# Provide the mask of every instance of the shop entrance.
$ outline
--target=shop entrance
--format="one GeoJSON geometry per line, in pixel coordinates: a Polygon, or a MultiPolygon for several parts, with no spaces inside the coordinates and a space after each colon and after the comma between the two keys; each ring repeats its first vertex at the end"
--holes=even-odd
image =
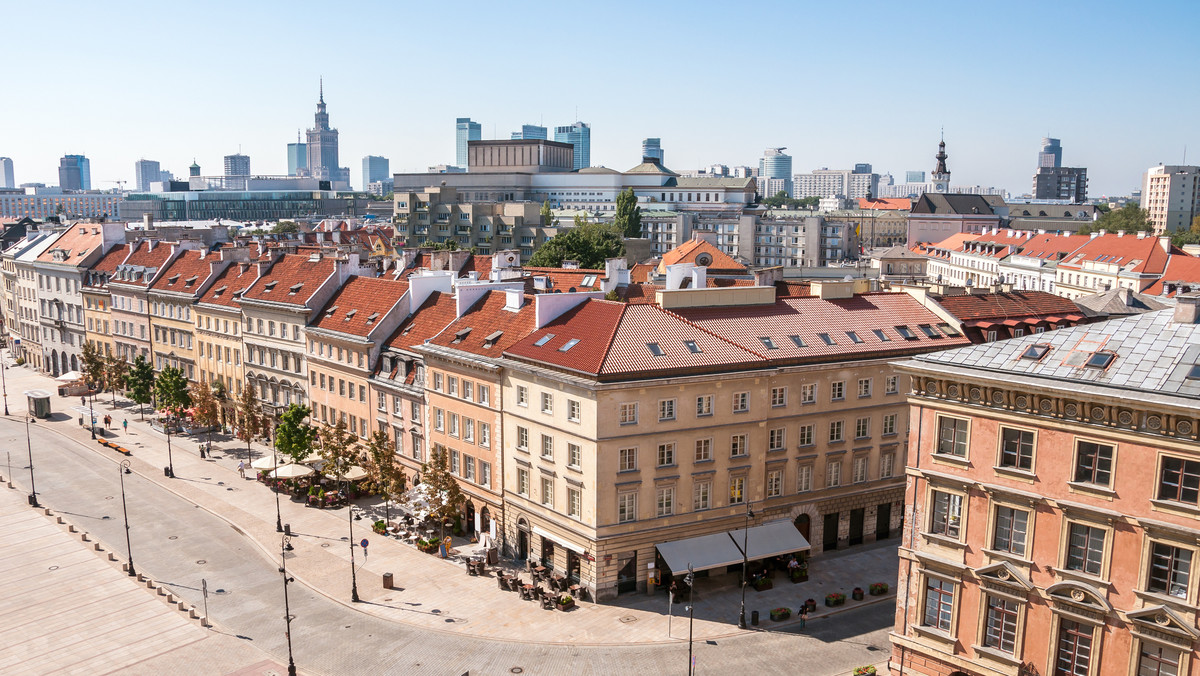
{"type": "Polygon", "coordinates": [[[890,525],[891,503],[882,503],[877,506],[876,529],[876,536],[877,540],[882,540],[890,538],[890,525]]]}
{"type": "Polygon", "coordinates": [[[857,509],[852,509],[850,513],[849,532],[848,545],[857,545],[862,544],[864,531],[865,508],[859,508],[857,509]]]}
{"type": "Polygon", "coordinates": [[[637,551],[631,551],[618,555],[618,578],[617,589],[618,593],[636,592],[637,588],[637,551]]]}

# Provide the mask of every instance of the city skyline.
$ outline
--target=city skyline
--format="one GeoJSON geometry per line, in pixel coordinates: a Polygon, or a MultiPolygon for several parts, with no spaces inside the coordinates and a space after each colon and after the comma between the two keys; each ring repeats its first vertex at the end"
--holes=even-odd
{"type": "MultiPolygon", "coordinates": [[[[1147,62],[1156,46],[1188,43],[1185,28],[1200,21],[1200,8],[1186,2],[1168,2],[1145,7],[1130,17],[1116,3],[1044,6],[1027,2],[942,15],[934,5],[871,4],[865,10],[883,30],[873,32],[868,48],[846,44],[840,33],[820,28],[851,23],[863,13],[839,8],[772,7],[774,25],[796,25],[805,41],[779,40],[756,47],[763,59],[796,64],[821,53],[845,53],[856,79],[836,82],[845,92],[813,107],[805,87],[749,80],[737,59],[702,59],[706,76],[679,82],[686,98],[704,98],[708,82],[729,82],[771,98],[772,106],[740,108],[738,118],[706,108],[662,104],[625,74],[644,68],[638,37],[615,30],[636,6],[641,21],[658,25],[663,43],[684,38],[717,51],[738,49],[739,40],[713,12],[617,4],[602,11],[542,5],[543,13],[566,26],[582,20],[605,38],[605,49],[581,52],[570,59],[544,59],[527,46],[494,44],[449,55],[446,70],[460,73],[449,86],[472,94],[435,97],[422,107],[408,105],[398,88],[368,87],[349,70],[361,57],[330,52],[313,66],[276,74],[268,80],[232,72],[197,73],[181,81],[168,78],[171,60],[152,64],[112,49],[89,62],[99,72],[163,79],[154,107],[96,106],[81,118],[72,105],[20,106],[7,110],[6,127],[22,131],[6,138],[0,154],[13,158],[16,183],[57,183],[57,160],[65,152],[81,153],[91,159],[94,188],[112,187],[117,179],[131,182],[138,157],[153,157],[178,175],[196,158],[206,174],[219,173],[225,149],[238,142],[263,174],[287,174],[287,149],[298,127],[310,127],[316,82],[324,74],[330,108],[336,111],[342,154],[350,158],[376,154],[392,158],[393,172],[417,171],[454,161],[453,119],[466,116],[481,123],[483,139],[505,138],[533,118],[552,128],[583,120],[593,128],[592,164],[622,170],[637,164],[641,139],[658,136],[671,151],[670,169],[687,170],[714,164],[754,165],[764,147],[788,146],[797,174],[824,167],[843,169],[863,161],[897,177],[907,170],[929,170],[940,129],[954,158],[955,183],[1002,187],[1016,194],[1025,193],[1042,136],[1058,138],[1071,149],[1071,165],[1089,167],[1089,196],[1126,194],[1139,188],[1142,173],[1152,165],[1184,163],[1184,147],[1200,148],[1200,128],[1159,116],[1149,126],[1144,99],[1126,92],[1155,91],[1156,105],[1169,110],[1194,108],[1200,99],[1194,88],[1182,87],[1191,59],[1147,62]],[[1050,80],[1044,97],[977,96],[970,82],[1019,80],[1040,62],[1087,52],[1088,61],[1076,66],[1071,96],[1060,96],[1050,80]],[[546,81],[564,81],[585,72],[595,82],[630,82],[625,101],[593,96],[580,87],[533,104],[529,90],[500,76],[516,68],[540,73],[546,81]],[[877,90],[880,82],[892,82],[896,106],[856,105],[858,93],[877,90]],[[1052,26],[1070,26],[1050,45],[1040,36],[1052,26]],[[979,40],[980,21],[984,19],[997,38],[979,40]],[[1119,31],[1104,50],[1091,49],[1093,42],[1119,31]],[[238,105],[212,105],[213,90],[238,105]],[[483,58],[485,67],[467,67],[483,58]]],[[[216,3],[213,11],[188,21],[181,43],[220,31],[247,44],[248,58],[270,58],[272,48],[253,37],[254,28],[269,20],[284,29],[304,27],[305,4],[237,6],[235,26],[233,4],[216,3]]],[[[370,53],[385,61],[415,58],[432,47],[432,33],[401,44],[386,38],[385,27],[396,21],[435,22],[434,8],[379,5],[370,9],[378,18],[363,26],[349,14],[329,16],[328,31],[359,35],[370,53]]],[[[115,14],[87,4],[53,18],[122,40],[144,35],[174,10],[115,14]]],[[[38,49],[32,32],[12,36],[13,49],[39,54],[39,69],[19,69],[11,75],[15,91],[34,91],[46,77],[78,77],[78,61],[38,49]]],[[[465,34],[505,22],[503,8],[480,5],[462,20],[465,34]]],[[[108,95],[107,78],[82,79],[72,95],[100,101],[108,95]]],[[[14,21],[34,26],[48,19],[47,9],[25,5],[13,8],[14,21]]]]}

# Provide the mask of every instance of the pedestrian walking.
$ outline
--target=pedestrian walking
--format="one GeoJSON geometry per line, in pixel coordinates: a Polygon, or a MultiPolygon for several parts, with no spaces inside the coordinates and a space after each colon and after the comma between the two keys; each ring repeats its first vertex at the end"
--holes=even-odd
{"type": "Polygon", "coordinates": [[[81,396],[81,406],[86,406],[86,396],[81,396]]]}
{"type": "Polygon", "coordinates": [[[123,419],[123,423],[122,423],[124,431],[127,435],[128,431],[128,421],[127,419],[123,419]]]}
{"type": "Polygon", "coordinates": [[[105,429],[107,429],[111,427],[112,419],[110,415],[105,415],[103,420],[105,429]]]}
{"type": "Polygon", "coordinates": [[[809,611],[806,603],[801,609],[800,612],[800,628],[803,629],[806,627],[809,611]]]}
{"type": "Polygon", "coordinates": [[[238,466],[238,472],[240,477],[244,479],[245,477],[245,462],[240,460],[238,466]]]}

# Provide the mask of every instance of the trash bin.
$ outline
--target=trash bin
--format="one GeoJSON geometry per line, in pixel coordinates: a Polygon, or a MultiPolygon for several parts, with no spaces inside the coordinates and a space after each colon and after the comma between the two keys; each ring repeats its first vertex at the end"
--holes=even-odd
{"type": "Polygon", "coordinates": [[[383,574],[383,589],[393,589],[393,575],[390,571],[383,574]]]}
{"type": "Polygon", "coordinates": [[[751,612],[751,623],[754,627],[759,625],[759,613],[758,609],[751,612]]]}

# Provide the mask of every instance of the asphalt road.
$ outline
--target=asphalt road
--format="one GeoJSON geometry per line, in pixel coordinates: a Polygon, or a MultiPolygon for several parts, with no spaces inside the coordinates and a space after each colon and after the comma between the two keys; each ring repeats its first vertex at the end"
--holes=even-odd
{"type": "MultiPolygon", "coordinates": [[[[643,646],[580,647],[479,639],[387,622],[319,595],[297,583],[289,590],[294,658],[302,674],[540,674],[687,673],[687,644],[643,646]]],[[[218,631],[230,633],[287,662],[282,582],[277,559],[272,561],[229,523],[135,474],[124,476],[135,568],[173,588],[180,597],[202,609],[201,579],[208,581],[208,611],[218,631]]],[[[866,606],[809,622],[808,629],[763,632],[694,645],[698,674],[795,671],[814,676],[846,674],[856,666],[887,661],[891,606],[866,606]]],[[[115,460],[36,424],[30,427],[39,500],[117,552],[125,553],[119,470],[115,460]]],[[[14,482],[28,491],[25,427],[21,419],[0,418],[0,448],[12,453],[14,482]]]]}

